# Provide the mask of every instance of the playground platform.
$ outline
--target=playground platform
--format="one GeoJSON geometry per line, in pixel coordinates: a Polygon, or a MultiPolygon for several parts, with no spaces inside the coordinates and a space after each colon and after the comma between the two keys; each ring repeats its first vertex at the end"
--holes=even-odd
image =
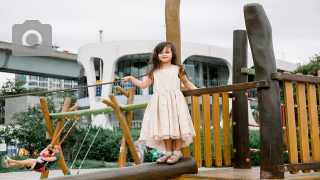
{"type": "MultiPolygon", "coordinates": [[[[260,167],[253,167],[250,169],[235,169],[230,167],[220,168],[205,168],[203,167],[198,169],[198,174],[186,174],[182,175],[178,178],[170,179],[171,180],[199,180],[203,179],[222,180],[256,180],[260,179],[260,167]]],[[[302,173],[300,170],[299,174],[290,174],[289,172],[285,172],[285,179],[296,180],[320,180],[320,174],[313,171],[309,173],[302,173]]]]}

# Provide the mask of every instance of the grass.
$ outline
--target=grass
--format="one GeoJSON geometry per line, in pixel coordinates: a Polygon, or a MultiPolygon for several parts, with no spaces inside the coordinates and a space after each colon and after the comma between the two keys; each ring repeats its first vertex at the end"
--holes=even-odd
{"type": "MultiPolygon", "coordinates": [[[[107,163],[103,161],[89,160],[85,160],[83,164],[82,165],[81,169],[88,169],[105,168],[117,168],[117,163],[107,163]]],[[[19,167],[11,167],[6,169],[2,163],[2,160],[1,162],[1,166],[0,173],[14,172],[27,171],[26,169],[22,170],[19,170],[19,167]]],[[[81,164],[82,160],[76,160],[72,168],[73,169],[79,169],[79,168],[81,164]]],[[[51,170],[59,170],[60,168],[57,162],[54,166],[51,167],[51,170]]],[[[28,156],[23,156],[19,158],[19,160],[23,160],[29,158],[28,156]]],[[[67,166],[70,167],[72,163],[73,162],[66,162],[67,166]]],[[[16,158],[11,158],[14,159],[16,158]]]]}

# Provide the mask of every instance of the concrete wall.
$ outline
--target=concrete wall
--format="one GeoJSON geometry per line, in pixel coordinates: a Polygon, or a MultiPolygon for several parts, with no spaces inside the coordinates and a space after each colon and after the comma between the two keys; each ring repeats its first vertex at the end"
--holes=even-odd
{"type": "MultiPolygon", "coordinates": [[[[36,96],[21,96],[23,97],[6,98],[5,103],[5,123],[4,125],[11,123],[16,123],[16,121],[12,119],[12,118],[14,114],[20,112],[25,111],[27,110],[29,105],[32,106],[32,107],[40,104],[40,97],[36,96]]],[[[57,108],[61,107],[60,106],[60,103],[64,100],[60,98],[55,98],[54,100],[57,108]]]]}

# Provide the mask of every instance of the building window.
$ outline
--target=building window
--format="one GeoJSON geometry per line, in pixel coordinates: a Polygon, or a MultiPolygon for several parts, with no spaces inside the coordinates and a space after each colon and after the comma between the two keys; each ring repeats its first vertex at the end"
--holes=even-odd
{"type": "Polygon", "coordinates": [[[38,76],[31,76],[30,74],[29,79],[32,80],[38,80],[38,76]]]}
{"type": "Polygon", "coordinates": [[[193,56],[189,58],[193,60],[186,60],[183,65],[185,68],[187,72],[187,76],[188,80],[198,87],[201,88],[216,86],[220,86],[227,85],[228,83],[229,74],[229,70],[226,64],[220,60],[212,59],[209,56],[208,59],[202,57],[193,56]],[[211,61],[216,63],[217,64],[212,63],[208,63],[211,61]]]}
{"type": "Polygon", "coordinates": [[[64,83],[72,83],[72,80],[64,80],[64,83]]]}
{"type": "Polygon", "coordinates": [[[40,82],[39,85],[39,86],[43,87],[47,87],[47,83],[40,82]]]}
{"type": "Polygon", "coordinates": [[[39,77],[39,81],[48,81],[48,78],[46,77],[39,77]]]}
{"type": "MultiPolygon", "coordinates": [[[[148,56],[145,57],[147,58],[135,59],[131,59],[121,60],[116,64],[114,78],[115,76],[115,80],[117,80],[123,77],[128,76],[138,76],[146,73],[146,71],[148,67],[148,56]]],[[[140,88],[136,86],[130,81],[129,81],[125,83],[118,83],[114,84],[113,90],[114,92],[114,88],[118,85],[126,90],[128,90],[129,87],[135,87],[135,90],[137,95],[141,95],[143,93],[141,88],[140,88]]],[[[149,88],[149,93],[153,94],[152,93],[153,86],[151,85],[149,88]]],[[[141,80],[142,80],[142,78],[138,79],[141,80]]]]}
{"type": "Polygon", "coordinates": [[[29,86],[38,86],[38,82],[29,82],[29,84],[28,82],[29,86]]]}
{"type": "Polygon", "coordinates": [[[71,84],[66,84],[65,83],[64,88],[71,88],[72,87],[71,84]]]}

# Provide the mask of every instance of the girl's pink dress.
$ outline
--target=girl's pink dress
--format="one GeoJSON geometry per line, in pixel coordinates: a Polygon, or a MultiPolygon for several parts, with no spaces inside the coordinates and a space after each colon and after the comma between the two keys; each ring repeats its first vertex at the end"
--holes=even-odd
{"type": "Polygon", "coordinates": [[[166,150],[165,145],[163,139],[167,139],[170,138],[175,139],[182,138],[183,142],[182,147],[186,147],[192,142],[192,138],[196,135],[191,118],[189,111],[188,106],[182,93],[180,90],[180,80],[178,76],[179,67],[174,65],[172,67],[165,69],[156,71],[153,75],[154,75],[154,81],[153,90],[154,94],[152,95],[145,112],[141,129],[140,140],[146,142],[146,145],[152,148],[156,149],[160,152],[166,150]]]}

